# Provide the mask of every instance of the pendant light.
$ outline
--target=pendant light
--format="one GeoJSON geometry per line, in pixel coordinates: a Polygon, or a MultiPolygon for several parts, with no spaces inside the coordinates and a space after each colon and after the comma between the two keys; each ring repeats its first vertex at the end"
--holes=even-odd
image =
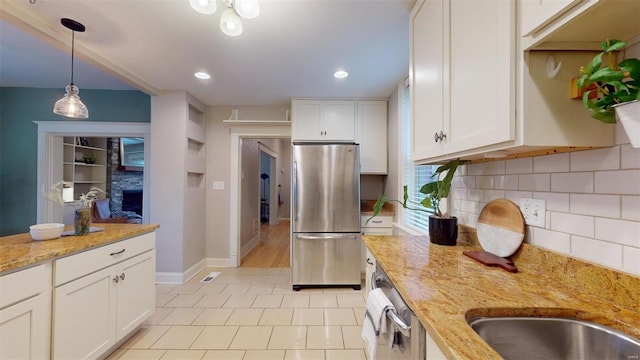
{"type": "Polygon", "coordinates": [[[221,31],[227,35],[232,36],[239,36],[242,32],[242,24],[240,18],[236,12],[233,8],[230,0],[227,3],[227,8],[222,12],[220,21],[220,25],[221,31]]]}
{"type": "Polygon", "coordinates": [[[235,10],[239,16],[243,18],[248,19],[256,18],[260,13],[258,0],[235,0],[233,5],[235,10]]]}
{"type": "Polygon", "coordinates": [[[196,11],[200,13],[210,15],[208,14],[213,14],[215,13],[217,9],[216,0],[190,0],[190,4],[192,8],[196,11]]]}
{"type": "Polygon", "coordinates": [[[78,95],[79,91],[78,87],[73,82],[74,49],[75,37],[75,32],[85,32],[85,26],[78,22],[67,18],[62,18],[60,23],[72,31],[71,69],[71,83],[64,88],[66,92],[63,98],[62,98],[55,103],[53,110],[54,113],[60,115],[73,118],[88,118],[88,108],[83,104],[78,95]]]}

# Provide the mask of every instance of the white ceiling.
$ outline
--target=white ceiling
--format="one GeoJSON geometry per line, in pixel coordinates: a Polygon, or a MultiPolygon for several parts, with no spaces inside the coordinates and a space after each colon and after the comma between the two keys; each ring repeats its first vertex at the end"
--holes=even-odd
{"type": "Polygon", "coordinates": [[[0,0],[0,86],[19,86],[63,89],[70,79],[70,55],[71,32],[60,24],[60,18],[67,17],[83,23],[87,30],[83,33],[76,33],[76,58],[74,81],[81,91],[85,89],[138,89],[152,95],[171,90],[186,90],[207,105],[286,105],[292,97],[358,97],[387,98],[409,70],[409,12],[415,0],[260,0],[261,14],[257,19],[243,19],[244,33],[238,37],[229,37],[221,32],[218,25],[223,3],[218,0],[218,11],[213,15],[202,15],[191,9],[187,0],[36,0],[34,5],[27,0],[0,0]],[[351,73],[347,79],[337,80],[331,76],[339,67],[351,73]],[[206,71],[213,76],[204,82],[193,77],[195,71],[206,71]]]}

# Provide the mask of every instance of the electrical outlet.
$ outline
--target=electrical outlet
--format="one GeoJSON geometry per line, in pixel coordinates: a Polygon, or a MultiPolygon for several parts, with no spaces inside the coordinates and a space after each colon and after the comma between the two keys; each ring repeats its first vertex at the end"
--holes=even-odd
{"type": "Polygon", "coordinates": [[[525,220],[526,224],[533,226],[540,227],[544,228],[546,219],[546,202],[545,200],[526,198],[520,198],[520,209],[522,213],[525,220]]]}
{"type": "Polygon", "coordinates": [[[225,185],[224,181],[214,181],[213,184],[213,190],[224,190],[225,185]]]}

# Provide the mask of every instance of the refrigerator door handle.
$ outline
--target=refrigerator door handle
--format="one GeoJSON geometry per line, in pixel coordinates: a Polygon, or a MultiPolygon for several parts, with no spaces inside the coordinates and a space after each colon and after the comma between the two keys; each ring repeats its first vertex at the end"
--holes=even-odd
{"type": "Polygon", "coordinates": [[[297,162],[293,160],[293,169],[292,184],[293,192],[292,190],[293,204],[293,209],[294,223],[297,222],[298,197],[297,178],[297,162]]]}
{"type": "Polygon", "coordinates": [[[319,240],[338,239],[356,239],[356,235],[303,235],[296,235],[297,238],[303,240],[319,240]]]}

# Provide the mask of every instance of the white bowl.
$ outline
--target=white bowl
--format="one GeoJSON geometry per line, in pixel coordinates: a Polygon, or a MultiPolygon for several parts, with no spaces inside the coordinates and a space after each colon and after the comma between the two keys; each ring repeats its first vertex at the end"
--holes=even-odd
{"type": "Polygon", "coordinates": [[[60,237],[62,233],[64,228],[64,224],[60,223],[46,223],[42,224],[38,224],[30,226],[30,234],[33,240],[48,240],[55,239],[60,237]]]}

